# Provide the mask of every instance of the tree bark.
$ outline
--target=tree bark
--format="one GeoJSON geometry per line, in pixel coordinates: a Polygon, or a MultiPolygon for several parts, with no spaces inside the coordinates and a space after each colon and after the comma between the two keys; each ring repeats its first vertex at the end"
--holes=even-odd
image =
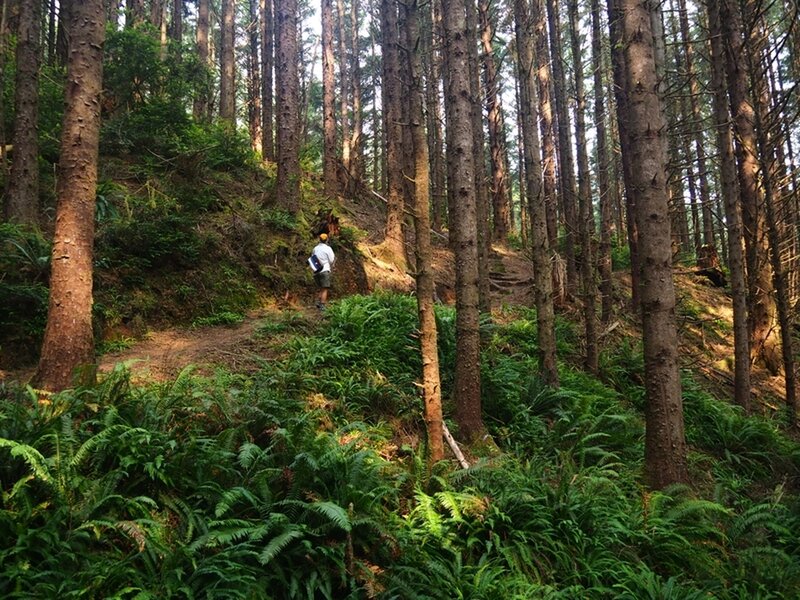
{"type": "Polygon", "coordinates": [[[247,27],[249,45],[247,90],[248,98],[248,128],[250,135],[251,147],[258,153],[262,152],[261,144],[263,139],[261,117],[262,119],[259,45],[259,11],[258,0],[249,0],[249,21],[247,27]]]}
{"type": "Polygon", "coordinates": [[[553,251],[547,231],[547,217],[546,200],[542,187],[542,171],[539,139],[535,113],[536,99],[536,89],[533,79],[535,66],[534,62],[527,0],[514,0],[515,41],[518,57],[518,77],[520,84],[520,110],[521,115],[526,195],[528,199],[531,227],[531,243],[534,272],[534,294],[537,318],[537,332],[539,373],[545,384],[555,388],[560,385],[556,359],[555,317],[553,301],[552,274],[552,257],[553,251]]]}
{"type": "Polygon", "coordinates": [[[622,24],[624,15],[621,6],[622,0],[607,0],[608,6],[609,34],[616,109],[617,132],[621,150],[621,160],[625,193],[626,230],[630,254],[631,270],[631,306],[638,311],[641,298],[639,236],[637,221],[634,216],[636,213],[637,191],[633,183],[633,166],[631,162],[632,153],[630,149],[628,93],[625,84],[626,58],[623,51],[622,24]]]}
{"type": "Polygon", "coordinates": [[[490,189],[492,197],[493,221],[492,239],[501,243],[507,243],[510,226],[510,209],[507,193],[507,164],[505,158],[505,137],[501,106],[501,99],[498,88],[498,71],[493,46],[495,29],[489,0],[479,0],[479,10],[481,29],[481,39],[483,50],[483,67],[484,89],[487,117],[492,176],[490,189]]]}
{"type": "Polygon", "coordinates": [[[56,221],[52,252],[49,309],[39,365],[33,380],[36,387],[49,391],[58,391],[70,386],[77,368],[95,363],[92,324],[92,265],[94,234],[94,218],[100,122],[100,96],[102,88],[103,45],[105,30],[105,13],[102,0],[83,0],[72,5],[70,33],[70,51],[67,74],[66,103],[62,131],[57,189],[56,221]]]}
{"type": "Polygon", "coordinates": [[[432,227],[436,232],[441,232],[447,216],[446,166],[444,157],[442,124],[443,118],[441,108],[440,84],[441,78],[440,17],[437,10],[438,2],[431,2],[431,8],[427,15],[428,25],[425,29],[425,39],[430,59],[422,65],[426,72],[426,100],[427,134],[429,142],[429,147],[432,207],[432,227]]]}
{"type": "MultiPolygon", "coordinates": [[[[382,151],[385,141],[385,129],[378,108],[377,91],[381,86],[379,69],[373,68],[371,72],[371,81],[373,90],[371,107],[372,143],[372,170],[372,188],[384,192],[385,169],[383,167],[383,155],[382,151]]],[[[375,22],[376,18],[373,12],[371,16],[370,37],[370,44],[371,56],[374,61],[378,55],[376,51],[376,27],[375,22]]]]}
{"type": "Polygon", "coordinates": [[[571,129],[567,99],[566,77],[563,64],[564,56],[561,37],[559,7],[560,0],[546,0],[550,39],[550,54],[552,58],[553,87],[556,113],[558,144],[557,148],[559,183],[559,195],[565,230],[565,253],[567,276],[567,291],[574,294],[578,288],[578,265],[575,246],[578,233],[577,193],[574,169],[571,129]]]}
{"type": "Polygon", "coordinates": [[[675,314],[675,293],[672,273],[671,246],[666,185],[667,159],[663,139],[665,128],[663,109],[659,95],[651,25],[651,10],[648,0],[621,0],[625,69],[631,161],[634,166],[632,182],[637,192],[636,220],[639,228],[642,265],[641,307],[642,311],[646,401],[645,415],[646,423],[645,469],[649,485],[657,489],[687,481],[686,447],[678,359],[678,344],[675,314]]]}
{"type": "Polygon", "coordinates": [[[552,102],[552,77],[550,62],[546,16],[541,0],[531,0],[531,16],[535,42],[536,78],[538,97],[539,118],[541,125],[541,146],[543,178],[542,187],[546,209],[548,241],[550,248],[556,252],[558,248],[558,221],[556,156],[555,125],[552,102]]]}
{"type": "Polygon", "coordinates": [[[694,63],[694,45],[690,37],[690,33],[686,0],[679,0],[679,16],[681,36],[684,47],[684,56],[686,73],[689,79],[691,119],[698,173],[700,198],[703,220],[703,244],[716,248],[716,241],[714,235],[710,193],[706,163],[706,154],[703,139],[703,126],[699,100],[700,88],[694,63]]]}
{"type": "MultiPolygon", "coordinates": [[[[50,65],[54,65],[56,60],[56,47],[57,23],[58,11],[56,7],[56,0],[48,0],[47,23],[47,63],[50,65]]],[[[114,0],[114,8],[117,9],[116,0],[114,0]]],[[[3,36],[2,32],[0,32],[0,36],[3,36]]]]}
{"type": "MultiPolygon", "coordinates": [[[[73,5],[73,0],[65,0],[59,3],[58,22],[58,28],[56,40],[56,63],[62,66],[67,64],[69,48],[69,29],[71,21],[71,13],[73,5]]],[[[127,20],[125,26],[129,26],[127,20]]],[[[129,11],[128,15],[132,14],[129,11]]]]}
{"type": "Polygon", "coordinates": [[[428,455],[429,465],[443,459],[443,421],[437,339],[437,330],[434,309],[434,278],[432,268],[432,254],[430,233],[428,144],[424,130],[422,69],[420,54],[419,7],[417,0],[412,0],[408,5],[408,14],[406,19],[410,84],[408,99],[410,107],[410,122],[414,161],[414,212],[416,251],[416,293],[417,297],[422,365],[422,391],[428,443],[428,455]]]}
{"type": "Polygon", "coordinates": [[[362,182],[364,175],[363,144],[363,116],[361,78],[360,33],[360,23],[359,0],[351,0],[350,21],[350,31],[351,35],[350,86],[349,92],[352,100],[352,125],[350,137],[350,158],[349,169],[351,182],[362,182]]]}
{"type": "Polygon", "coordinates": [[[335,67],[333,47],[333,7],[332,0],[322,0],[321,11],[322,67],[322,78],[323,96],[322,100],[323,120],[323,179],[324,193],[326,197],[333,197],[338,193],[337,158],[337,142],[335,108],[335,67]]]}
{"type": "Polygon", "coordinates": [[[471,117],[474,140],[472,146],[475,183],[478,259],[478,281],[479,311],[485,315],[491,315],[491,303],[489,277],[489,254],[491,246],[490,236],[488,176],[484,150],[485,143],[482,113],[480,73],[477,40],[477,13],[475,0],[465,0],[466,9],[467,45],[472,112],[471,117]]]}
{"type": "Polygon", "coordinates": [[[235,57],[234,53],[235,33],[235,0],[222,0],[221,44],[220,51],[219,115],[220,119],[227,122],[231,127],[235,126],[236,117],[235,96],[235,57]]]}
{"type": "Polygon", "coordinates": [[[397,19],[397,0],[382,0],[381,21],[383,65],[383,79],[382,83],[384,122],[386,141],[387,211],[384,245],[389,257],[404,269],[406,264],[404,225],[404,204],[402,162],[403,151],[402,110],[402,83],[398,52],[399,38],[397,19]]]}
{"type": "MultiPolygon", "coordinates": [[[[181,43],[183,35],[183,10],[184,6],[183,0],[173,0],[172,5],[173,9],[172,13],[171,28],[170,27],[171,38],[176,42],[181,43]]],[[[116,4],[116,0],[111,0],[111,4],[116,4]]]]}
{"type": "Polygon", "coordinates": [[[262,155],[265,160],[275,161],[274,138],[273,77],[274,55],[274,33],[273,0],[259,0],[262,49],[261,58],[261,80],[262,90],[261,94],[262,116],[262,155]]]}
{"type": "Polygon", "coordinates": [[[750,27],[746,46],[750,76],[752,84],[761,181],[763,187],[765,216],[778,318],[785,380],[785,402],[793,426],[797,426],[798,405],[796,385],[796,377],[788,294],[781,254],[781,242],[775,208],[779,198],[777,179],[776,154],[777,143],[773,132],[781,130],[771,119],[770,110],[769,83],[764,65],[767,34],[761,21],[760,8],[753,0],[747,0],[745,5],[750,27]]]}
{"type": "MultiPolygon", "coordinates": [[[[146,18],[145,4],[145,0],[126,0],[126,20],[125,27],[130,28],[138,26],[144,23],[146,18]]],[[[74,1],[68,1],[67,4],[72,4],[74,1]]]]}
{"type": "Polygon", "coordinates": [[[15,115],[13,142],[14,149],[9,182],[6,199],[6,215],[9,220],[33,226],[39,221],[38,111],[41,17],[41,2],[22,2],[20,6],[17,35],[16,62],[15,115]]]}
{"type": "Polygon", "coordinates": [[[773,293],[772,275],[768,258],[769,252],[763,202],[763,189],[759,183],[759,162],[753,105],[748,93],[749,84],[743,35],[742,16],[738,5],[729,0],[720,0],[720,14],[725,47],[728,94],[735,134],[738,175],[745,240],[749,295],[750,339],[751,360],[760,360],[774,373],[778,373],[780,360],[774,333],[776,322],[776,308],[773,293]]]}
{"type": "Polygon", "coordinates": [[[298,9],[297,0],[282,0],[276,4],[275,20],[277,38],[276,65],[277,109],[277,160],[276,195],[286,209],[293,213],[297,213],[300,207],[299,125],[300,109],[300,85],[298,73],[298,9]]]}
{"type": "Polygon", "coordinates": [[[598,192],[601,216],[600,241],[597,260],[600,282],[601,306],[601,321],[607,324],[611,319],[613,308],[613,288],[611,246],[616,227],[613,216],[613,209],[608,175],[610,168],[605,110],[605,100],[603,81],[603,58],[599,0],[591,0],[592,32],[592,52],[594,91],[594,111],[597,145],[597,166],[598,192]]]}
{"type": "Polygon", "coordinates": [[[198,11],[196,37],[197,50],[199,63],[204,69],[203,82],[197,96],[194,100],[193,107],[193,116],[196,121],[204,121],[208,117],[210,102],[211,86],[209,68],[209,0],[198,0],[198,11]]]}
{"type": "Polygon", "coordinates": [[[455,400],[455,418],[462,436],[468,442],[478,439],[485,433],[481,410],[478,268],[477,214],[475,181],[473,111],[468,44],[472,38],[468,34],[465,0],[451,0],[443,5],[444,50],[447,62],[445,103],[446,107],[449,185],[452,195],[451,228],[451,245],[455,253],[456,291],[456,357],[454,390],[455,400]]]}
{"type": "Polygon", "coordinates": [[[575,112],[576,128],[576,150],[578,161],[578,194],[579,204],[580,268],[586,350],[584,363],[588,372],[596,374],[598,370],[598,350],[596,308],[597,289],[596,285],[592,241],[594,233],[594,214],[593,210],[585,122],[586,102],[584,89],[582,51],[579,35],[578,0],[569,0],[568,7],[576,102],[575,112]]]}
{"type": "Polygon", "coordinates": [[[747,288],[745,276],[744,241],[739,193],[737,186],[737,175],[727,98],[723,44],[721,39],[719,1],[713,0],[706,4],[710,29],[711,85],[714,95],[713,101],[714,120],[720,167],[720,190],[724,200],[728,237],[728,265],[730,273],[733,313],[734,357],[734,401],[748,413],[751,408],[750,375],[750,357],[748,323],[747,288]]]}

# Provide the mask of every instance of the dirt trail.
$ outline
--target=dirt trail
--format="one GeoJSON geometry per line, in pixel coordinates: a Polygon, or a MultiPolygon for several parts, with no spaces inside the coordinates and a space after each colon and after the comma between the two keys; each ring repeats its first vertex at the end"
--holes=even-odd
{"type": "Polygon", "coordinates": [[[124,351],[104,355],[100,360],[99,369],[101,373],[108,372],[118,363],[128,362],[135,380],[157,382],[172,379],[188,365],[194,365],[201,371],[212,369],[214,365],[224,365],[232,370],[246,371],[257,367],[267,346],[267,342],[258,338],[257,331],[269,317],[278,315],[278,308],[257,310],[248,314],[241,324],[230,326],[219,326],[196,328],[174,328],[149,332],[145,338],[124,351]]]}
{"type": "MultiPolygon", "coordinates": [[[[266,322],[279,320],[282,310],[276,304],[252,312],[239,324],[232,326],[218,326],[197,328],[179,327],[151,331],[141,340],[124,350],[101,356],[98,367],[100,373],[108,373],[119,363],[127,363],[136,382],[160,382],[172,379],[189,365],[193,365],[201,372],[210,372],[216,366],[224,366],[232,371],[244,372],[257,369],[262,360],[269,357],[271,344],[269,336],[261,337],[256,333],[266,322]]],[[[491,284],[494,307],[504,304],[530,304],[532,300],[532,274],[530,260],[520,253],[501,248],[494,248],[491,262],[491,284]]],[[[439,249],[436,258],[437,279],[441,279],[444,287],[452,290],[452,256],[447,250],[439,249]]],[[[18,381],[27,381],[33,374],[33,368],[7,372],[0,370],[0,382],[5,378],[18,381]]],[[[405,274],[404,279],[394,274],[398,280],[390,288],[413,286],[413,280],[405,274]]],[[[370,283],[379,287],[388,282],[375,277],[370,283]]],[[[455,300],[453,295],[442,299],[448,302],[455,300]]],[[[291,309],[312,310],[292,305],[291,309]]]]}

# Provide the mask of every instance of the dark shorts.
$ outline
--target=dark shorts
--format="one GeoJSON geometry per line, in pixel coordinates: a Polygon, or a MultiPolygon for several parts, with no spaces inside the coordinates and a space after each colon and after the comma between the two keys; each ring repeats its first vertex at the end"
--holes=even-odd
{"type": "Polygon", "coordinates": [[[326,271],[314,274],[314,277],[317,287],[322,288],[331,288],[331,271],[326,271]]]}

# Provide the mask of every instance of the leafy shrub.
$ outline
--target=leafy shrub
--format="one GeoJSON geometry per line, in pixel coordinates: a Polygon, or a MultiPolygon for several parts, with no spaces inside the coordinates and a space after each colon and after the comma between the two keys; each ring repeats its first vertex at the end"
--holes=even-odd
{"type": "Polygon", "coordinates": [[[101,150],[107,154],[133,153],[141,156],[144,161],[155,167],[168,167],[182,145],[182,141],[188,134],[191,122],[184,106],[179,102],[169,99],[157,98],[114,116],[103,122],[101,133],[101,150]]]}
{"type": "Polygon", "coordinates": [[[201,242],[194,228],[194,220],[191,216],[176,212],[164,214],[162,211],[145,209],[140,214],[140,218],[112,223],[102,231],[99,240],[99,256],[106,268],[131,267],[137,270],[151,270],[193,266],[200,257],[201,242]]]}
{"type": "Polygon", "coordinates": [[[251,147],[248,135],[245,131],[232,129],[224,124],[216,123],[209,125],[195,125],[187,130],[186,135],[178,152],[185,157],[191,157],[195,164],[193,169],[202,168],[213,170],[236,170],[247,166],[255,167],[257,163],[257,157],[251,147]]]}

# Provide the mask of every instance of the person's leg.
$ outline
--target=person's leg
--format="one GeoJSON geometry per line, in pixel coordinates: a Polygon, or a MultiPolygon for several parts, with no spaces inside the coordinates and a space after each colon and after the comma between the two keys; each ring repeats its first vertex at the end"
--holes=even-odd
{"type": "Polygon", "coordinates": [[[324,308],[328,298],[329,293],[329,289],[331,286],[331,272],[324,272],[319,274],[319,288],[320,286],[318,306],[324,308]]]}

